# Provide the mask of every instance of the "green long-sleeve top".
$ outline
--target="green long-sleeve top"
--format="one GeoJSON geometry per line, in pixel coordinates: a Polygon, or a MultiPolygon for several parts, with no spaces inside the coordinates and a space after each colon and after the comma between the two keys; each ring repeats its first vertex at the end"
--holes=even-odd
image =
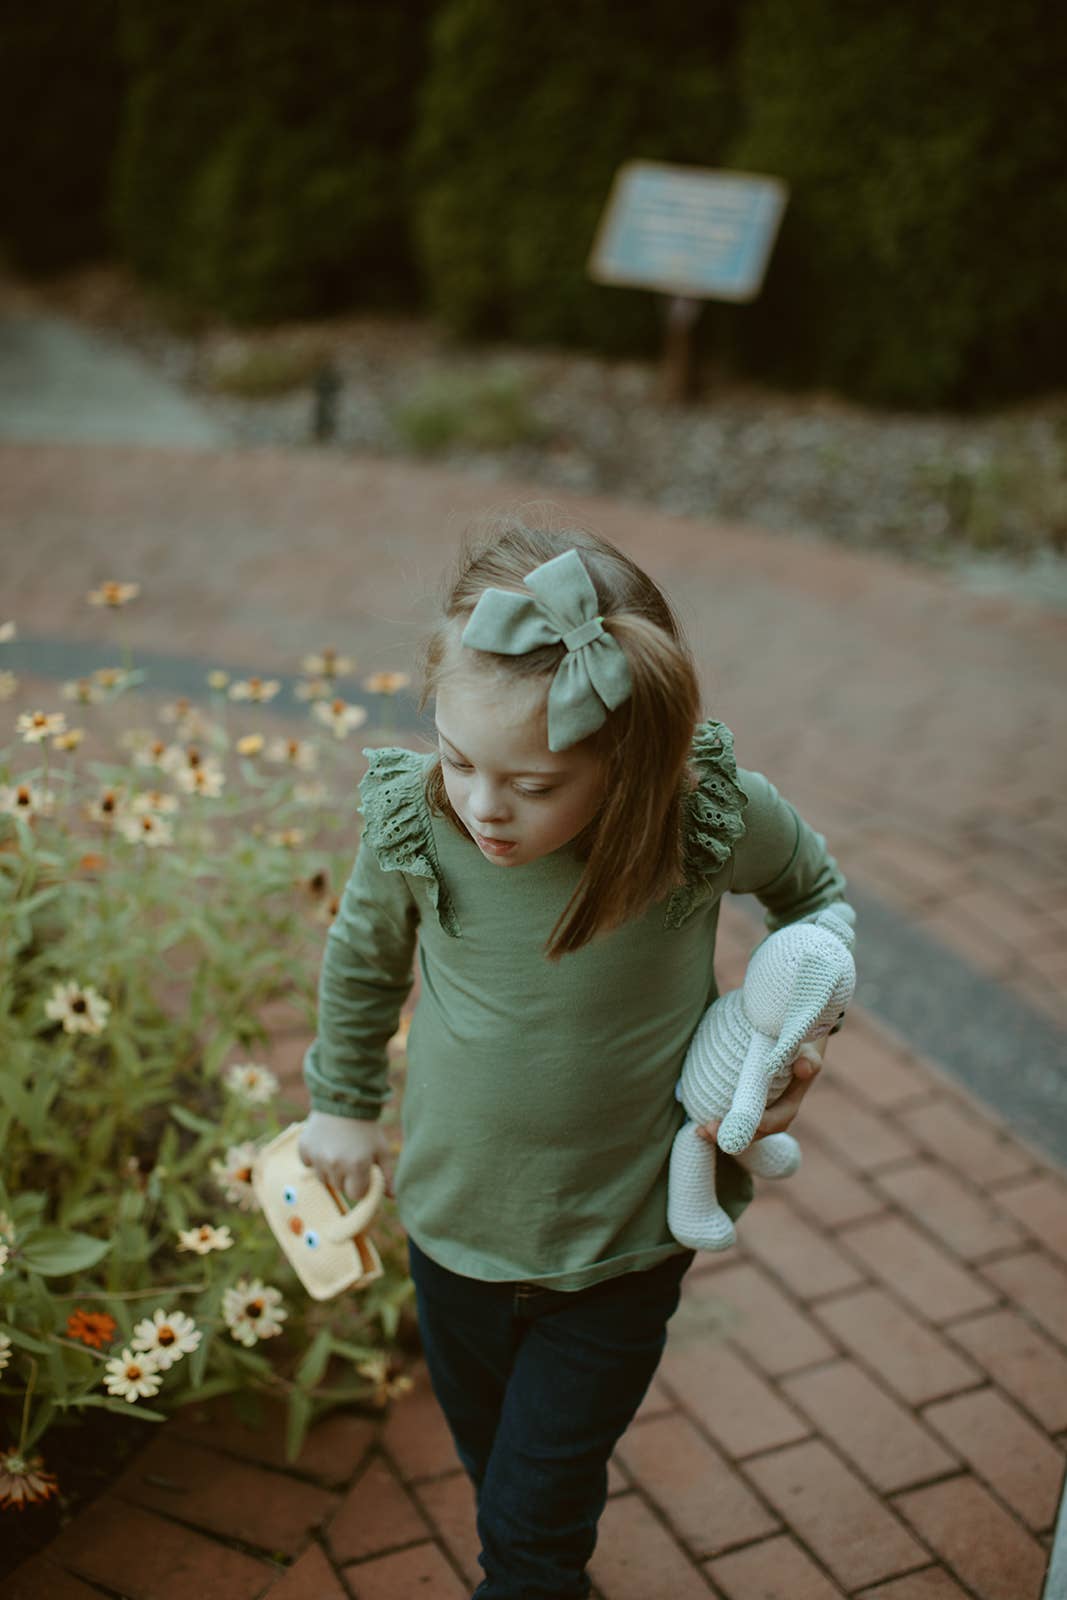
{"type": "MultiPolygon", "coordinates": [[[[364,829],[356,861],[328,936],[320,979],[318,1035],[305,1057],[305,1077],[314,1109],[361,1118],[377,1118],[387,1095],[387,1045],[413,983],[416,947],[422,980],[410,1031],[402,1112],[403,1144],[395,1179],[399,1218],[422,1250],[456,1273],[484,1280],[525,1280],[569,1291],[626,1271],[648,1268],[681,1248],[666,1229],[666,1187],[671,1142],[686,1117],[674,1093],[687,1045],[706,1007],[718,996],[713,966],[720,899],[725,892],[754,893],[764,905],[769,932],[843,898],[845,882],[824,841],[760,773],[736,769],[730,730],[711,721],[696,729],[691,762],[700,780],[685,800],[685,884],[641,915],[552,964],[543,954],[550,932],[581,876],[582,863],[572,845],[516,868],[500,868],[426,802],[425,778],[436,756],[402,749],[368,750],[369,770],[361,784],[364,829]]],[[[751,1194],[746,1173],[720,1156],[719,1193],[736,1215],[751,1194]]]]}

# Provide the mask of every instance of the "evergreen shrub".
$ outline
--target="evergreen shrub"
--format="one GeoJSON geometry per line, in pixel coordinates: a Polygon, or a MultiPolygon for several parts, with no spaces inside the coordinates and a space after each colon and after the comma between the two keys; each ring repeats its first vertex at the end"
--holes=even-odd
{"type": "Polygon", "coordinates": [[[0,209],[0,235],[10,265],[33,274],[57,271],[108,252],[111,244],[107,220],[108,182],[121,111],[123,78],[116,41],[118,0],[83,0],[76,6],[18,4],[4,9],[0,26],[0,169],[3,173],[3,203],[0,209]]]}
{"type": "Polygon", "coordinates": [[[1063,381],[1067,373],[1067,346],[1048,335],[1067,320],[1067,189],[1061,176],[1067,129],[1067,18],[1032,0],[1005,9],[989,0],[947,0],[935,7],[909,0],[887,7],[857,7],[846,0],[755,0],[746,8],[736,64],[743,123],[729,150],[732,167],[776,173],[791,185],[791,199],[762,297],[750,313],[731,316],[732,345],[743,366],[775,379],[827,385],[877,401],[921,406],[993,399],[1063,381]]]}
{"type": "Polygon", "coordinates": [[[716,165],[735,116],[729,70],[737,0],[717,0],[697,14],[687,0],[664,0],[654,8],[629,0],[577,0],[573,3],[515,0],[505,8],[490,0],[445,0],[436,13],[413,153],[414,227],[429,302],[454,330],[466,335],[509,334],[525,340],[574,342],[611,351],[658,349],[661,309],[652,294],[596,285],[588,280],[585,265],[613,176],[622,161],[643,158],[716,165]]]}
{"type": "Polygon", "coordinates": [[[208,8],[180,6],[173,0],[125,0],[123,42],[131,79],[116,174],[115,217],[125,251],[136,269],[171,292],[245,322],[319,312],[347,304],[394,303],[414,295],[403,155],[409,139],[414,87],[420,77],[426,0],[388,8],[363,0],[334,0],[309,8],[285,6],[278,0],[222,0],[208,8]]]}

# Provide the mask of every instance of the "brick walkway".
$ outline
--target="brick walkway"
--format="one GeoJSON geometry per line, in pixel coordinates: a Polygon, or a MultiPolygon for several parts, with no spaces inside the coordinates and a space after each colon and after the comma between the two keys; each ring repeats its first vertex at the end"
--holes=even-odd
{"type": "MultiPolygon", "coordinates": [[[[601,1600],[830,1600],[1038,1600],[1053,1536],[1067,1444],[1067,1184],[1063,1170],[989,1116],[931,1053],[884,1026],[872,994],[851,1015],[799,1126],[806,1164],[790,1183],[764,1192],[742,1222],[742,1247],[692,1271],[654,1391],[619,1448],[593,1576],[601,1600]]],[[[1064,623],[1050,614],[960,593],[948,582],[877,558],[570,497],[558,498],[642,559],[677,599],[702,668],[708,706],[736,730],[741,764],[763,768],[829,838],[851,880],[1045,1019],[1062,1025],[1067,942],[1067,814],[1060,747],[1064,623]]],[[[537,492],[402,466],[329,458],[0,447],[0,537],[10,609],[27,635],[92,639],[98,623],[80,598],[101,577],[140,578],[145,602],[122,619],[133,649],[167,646],[246,669],[290,667],[303,650],[354,640],[364,666],[407,666],[455,525],[480,508],[537,492]]],[[[423,1381],[383,1422],[337,1416],[316,1427],[297,1466],[285,1466],[279,1426],[253,1434],[208,1408],[173,1419],[106,1497],[76,1519],[48,1551],[0,1586],[2,1600],[73,1600],[93,1596],[180,1600],[463,1600],[478,1577],[470,1497],[423,1381]]],[[[724,911],[718,968],[723,987],[738,982],[753,930],[740,905],[724,911]]],[[[274,1060],[293,1077],[304,1040],[279,1033],[274,1060]]]]}

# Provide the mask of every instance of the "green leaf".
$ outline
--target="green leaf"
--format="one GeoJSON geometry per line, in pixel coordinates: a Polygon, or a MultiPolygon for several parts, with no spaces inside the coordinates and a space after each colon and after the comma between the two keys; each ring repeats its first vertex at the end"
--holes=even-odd
{"type": "Polygon", "coordinates": [[[314,1387],[321,1379],[326,1369],[333,1346],[332,1334],[329,1328],[322,1328],[315,1337],[296,1370],[296,1381],[301,1387],[309,1389],[314,1387]]]}
{"type": "Polygon", "coordinates": [[[47,1355],[51,1348],[48,1344],[6,1323],[1,1330],[7,1334],[13,1344],[36,1353],[47,1355]]]}
{"type": "Polygon", "coordinates": [[[286,1457],[290,1463],[295,1461],[299,1454],[306,1438],[313,1414],[313,1406],[310,1397],[304,1391],[297,1389],[289,1394],[286,1435],[286,1457]]]}
{"type": "Polygon", "coordinates": [[[80,1409],[86,1406],[98,1407],[140,1420],[162,1422],[168,1420],[167,1414],[144,1407],[140,1401],[130,1402],[116,1396],[83,1395],[72,1402],[69,1409],[80,1409]]]}
{"type": "Polygon", "coordinates": [[[214,1135],[218,1129],[216,1123],[193,1113],[183,1106],[175,1103],[168,1108],[170,1116],[182,1126],[191,1131],[203,1134],[214,1135]]]}
{"type": "Polygon", "coordinates": [[[60,1276],[88,1269],[100,1261],[111,1250],[111,1241],[98,1239],[82,1233],[46,1226],[30,1234],[21,1248],[21,1256],[28,1268],[45,1276],[60,1276]]]}

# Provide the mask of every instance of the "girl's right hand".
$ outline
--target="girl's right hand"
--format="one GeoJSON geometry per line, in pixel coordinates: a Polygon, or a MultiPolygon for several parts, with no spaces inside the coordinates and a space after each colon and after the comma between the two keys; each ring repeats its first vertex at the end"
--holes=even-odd
{"type": "Polygon", "coordinates": [[[357,1202],[369,1188],[371,1166],[377,1164],[383,1169],[386,1195],[393,1195],[391,1171],[386,1162],[392,1151],[380,1121],[351,1118],[312,1110],[305,1121],[298,1143],[298,1153],[303,1163],[312,1168],[321,1180],[330,1184],[351,1202],[357,1202]]]}

